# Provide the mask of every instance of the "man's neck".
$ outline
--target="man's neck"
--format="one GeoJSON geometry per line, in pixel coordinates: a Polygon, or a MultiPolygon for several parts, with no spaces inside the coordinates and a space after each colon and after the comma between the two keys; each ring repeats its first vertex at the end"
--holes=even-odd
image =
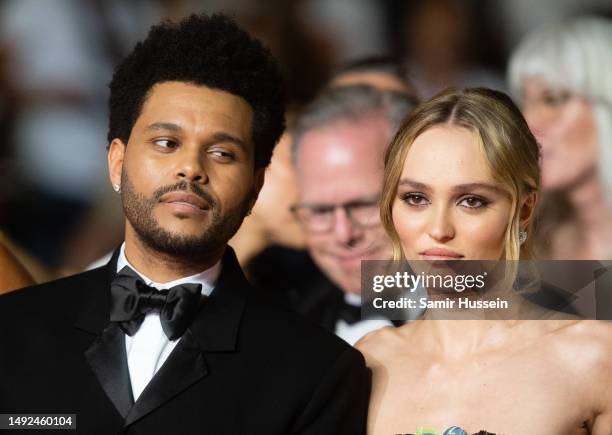
{"type": "Polygon", "coordinates": [[[187,257],[171,255],[152,249],[140,240],[136,235],[126,231],[125,244],[125,255],[130,264],[134,266],[138,271],[152,280],[159,283],[163,283],[170,282],[185,277],[197,274],[214,266],[221,258],[225,249],[225,245],[215,252],[208,253],[204,256],[198,257],[191,256],[187,257]]]}

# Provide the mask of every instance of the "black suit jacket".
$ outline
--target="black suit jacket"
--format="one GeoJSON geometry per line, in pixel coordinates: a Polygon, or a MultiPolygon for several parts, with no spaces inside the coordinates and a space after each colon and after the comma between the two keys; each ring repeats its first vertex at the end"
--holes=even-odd
{"type": "MultiPolygon", "coordinates": [[[[339,319],[347,320],[346,316],[352,314],[345,312],[354,310],[345,301],[345,293],[334,284],[316,265],[307,251],[293,249],[276,245],[267,248],[255,257],[248,266],[249,276],[254,285],[299,314],[333,332],[339,319]]],[[[396,326],[402,325],[403,321],[390,320],[396,326]]],[[[358,313],[358,320],[362,313],[358,313]]],[[[401,317],[401,313],[396,316],[401,317]]]]}
{"type": "Polygon", "coordinates": [[[356,435],[364,433],[370,386],[370,378],[361,354],[327,331],[274,304],[247,283],[232,251],[227,248],[218,284],[170,356],[133,405],[123,333],[109,321],[110,283],[115,273],[117,253],[107,266],[53,282],[20,290],[0,297],[0,413],[76,413],[77,433],[88,434],[297,434],[356,435]]]}
{"type": "Polygon", "coordinates": [[[265,249],[250,262],[247,269],[252,283],[257,287],[296,312],[330,331],[334,332],[337,321],[341,318],[340,312],[344,303],[344,292],[332,283],[320,270],[306,251],[288,248],[281,246],[275,245],[265,249]]]}

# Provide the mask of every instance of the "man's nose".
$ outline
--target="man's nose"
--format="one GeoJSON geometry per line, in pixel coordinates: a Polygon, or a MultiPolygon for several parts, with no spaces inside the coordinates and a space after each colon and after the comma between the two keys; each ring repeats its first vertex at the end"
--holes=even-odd
{"type": "Polygon", "coordinates": [[[207,173],[202,160],[201,152],[197,149],[189,149],[185,146],[183,152],[179,155],[180,160],[177,169],[176,176],[178,179],[204,184],[208,181],[207,173]]]}
{"type": "Polygon", "coordinates": [[[349,246],[355,245],[359,240],[363,231],[355,225],[345,207],[337,207],[334,212],[333,232],[336,239],[338,241],[344,245],[349,246]]]}

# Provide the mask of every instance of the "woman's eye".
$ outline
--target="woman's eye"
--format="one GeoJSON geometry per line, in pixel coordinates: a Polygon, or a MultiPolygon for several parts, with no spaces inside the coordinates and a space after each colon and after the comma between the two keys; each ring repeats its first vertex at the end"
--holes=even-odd
{"type": "Polygon", "coordinates": [[[422,206],[427,204],[428,202],[427,198],[422,195],[418,194],[415,194],[409,193],[402,196],[402,200],[406,203],[411,206],[422,206]]]}
{"type": "Polygon", "coordinates": [[[558,92],[547,92],[542,96],[542,100],[546,105],[551,106],[559,106],[563,104],[568,101],[571,96],[570,92],[563,91],[558,92]]]}
{"type": "Polygon", "coordinates": [[[157,145],[164,148],[168,148],[171,149],[176,148],[177,144],[177,142],[173,140],[169,139],[158,139],[153,142],[157,145]]]}
{"type": "Polygon", "coordinates": [[[480,208],[484,207],[488,205],[488,203],[485,199],[477,197],[471,196],[470,197],[466,197],[462,199],[459,203],[459,205],[460,205],[467,208],[480,208]]]}

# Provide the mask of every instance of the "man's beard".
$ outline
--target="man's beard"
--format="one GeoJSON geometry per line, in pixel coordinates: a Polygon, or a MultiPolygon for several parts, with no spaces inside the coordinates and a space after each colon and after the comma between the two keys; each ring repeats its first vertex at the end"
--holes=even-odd
{"type": "Polygon", "coordinates": [[[148,247],[159,252],[178,257],[199,257],[213,254],[226,245],[227,241],[237,232],[250,207],[252,197],[248,196],[244,198],[242,202],[222,216],[217,201],[207,192],[201,189],[199,185],[184,180],[172,185],[162,187],[156,190],[150,199],[135,191],[124,169],[121,179],[122,193],[121,197],[125,215],[141,241],[148,247]],[[209,206],[210,221],[202,233],[198,235],[186,235],[173,233],[161,227],[153,215],[154,207],[160,203],[159,199],[165,194],[173,191],[188,191],[199,196],[206,201],[209,206]]]}

